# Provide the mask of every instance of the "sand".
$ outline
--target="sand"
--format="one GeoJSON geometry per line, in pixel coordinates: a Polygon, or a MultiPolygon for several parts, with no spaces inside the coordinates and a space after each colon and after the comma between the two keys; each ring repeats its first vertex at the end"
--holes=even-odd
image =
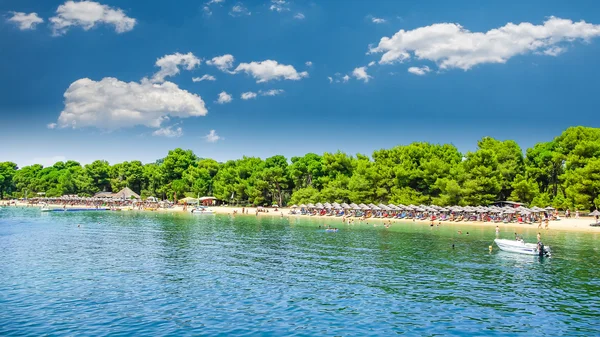
{"type": "MultiPolygon", "coordinates": [[[[593,227],[589,225],[595,221],[592,217],[581,217],[578,219],[573,218],[567,219],[562,219],[558,221],[550,221],[549,230],[556,231],[570,231],[581,232],[600,233],[600,227],[593,227]]],[[[343,224],[341,217],[325,216],[317,216],[297,215],[291,214],[291,209],[287,208],[280,208],[276,211],[272,208],[262,209],[270,212],[256,212],[256,208],[244,208],[248,213],[243,216],[259,216],[282,217],[303,219],[322,219],[324,223],[331,224],[336,223],[343,224]]],[[[538,229],[538,224],[512,223],[468,222],[446,222],[440,223],[444,226],[451,226],[462,227],[466,226],[477,227],[494,227],[499,226],[504,229],[507,227],[518,229],[538,229]]],[[[236,216],[242,216],[242,207],[210,207],[218,214],[228,214],[233,215],[236,210],[237,212],[236,216]]],[[[158,209],[157,212],[165,213],[174,212],[184,212],[183,206],[176,206],[169,209],[158,209]]],[[[363,222],[374,223],[381,223],[390,221],[390,219],[370,218],[363,222]]],[[[400,226],[402,223],[413,222],[412,220],[403,220],[391,219],[391,226],[400,226]]],[[[430,221],[417,221],[413,223],[430,224],[430,221]]],[[[27,203],[17,203],[17,206],[27,207],[27,203]]],[[[122,207],[121,210],[132,210],[128,207],[122,207]]],[[[62,207],[62,205],[48,205],[51,207],[62,207]]],[[[185,212],[189,212],[193,206],[190,206],[185,212]]],[[[82,208],[85,206],[71,206],[78,208],[82,208]]],[[[358,218],[355,218],[355,223],[359,222],[358,218]]]]}

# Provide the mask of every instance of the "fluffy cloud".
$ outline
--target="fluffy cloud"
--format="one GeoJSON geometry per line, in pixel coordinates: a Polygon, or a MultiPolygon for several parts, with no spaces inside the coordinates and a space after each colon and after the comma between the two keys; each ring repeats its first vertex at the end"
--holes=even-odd
{"type": "Polygon", "coordinates": [[[384,23],[387,21],[384,19],[380,18],[372,17],[372,22],[378,24],[384,23]]]}
{"type": "Polygon", "coordinates": [[[211,75],[206,74],[201,77],[193,77],[192,80],[193,82],[210,81],[216,81],[216,79],[215,77],[211,75]]]}
{"type": "Polygon", "coordinates": [[[151,134],[154,136],[160,136],[170,138],[177,138],[182,136],[183,135],[183,131],[181,127],[173,128],[173,126],[170,126],[162,128],[156,130],[151,134]]]}
{"type": "Polygon", "coordinates": [[[37,24],[44,22],[44,20],[39,17],[37,13],[31,13],[27,14],[22,12],[10,12],[14,15],[8,19],[8,21],[17,25],[20,30],[33,30],[37,24]]]}
{"type": "Polygon", "coordinates": [[[245,92],[241,94],[241,99],[245,100],[252,99],[256,98],[257,97],[257,93],[253,92],[245,92]]]}
{"type": "Polygon", "coordinates": [[[271,0],[271,6],[268,8],[272,11],[282,12],[285,11],[289,11],[289,3],[284,0],[271,0]]]}
{"type": "Polygon", "coordinates": [[[308,62],[305,62],[305,65],[309,67],[310,67],[314,64],[310,61],[306,61],[308,62]]]}
{"type": "Polygon", "coordinates": [[[370,67],[375,65],[377,63],[374,61],[372,61],[368,63],[369,68],[370,67]]]}
{"type": "Polygon", "coordinates": [[[230,103],[232,100],[233,99],[232,96],[224,91],[220,93],[218,98],[217,103],[222,104],[230,103]]]}
{"type": "Polygon", "coordinates": [[[152,81],[155,82],[164,82],[165,77],[177,75],[180,71],[179,67],[180,65],[184,66],[187,70],[191,70],[200,65],[201,60],[190,52],[186,54],[177,53],[170,55],[166,55],[156,61],[155,66],[162,68],[153,76],[152,81]]]}
{"type": "Polygon", "coordinates": [[[72,26],[82,26],[84,30],[88,30],[99,24],[105,24],[114,25],[116,33],[121,33],[129,31],[133,29],[136,23],[134,18],[127,17],[121,9],[117,8],[112,8],[106,5],[91,1],[82,1],[76,2],[72,1],[68,1],[58,7],[56,16],[49,18],[55,35],[60,35],[66,32],[72,26]]]}
{"type": "Polygon", "coordinates": [[[72,83],[64,94],[65,106],[58,119],[58,126],[78,128],[87,127],[95,127],[103,129],[114,129],[142,125],[158,129],[163,121],[169,120],[169,116],[183,118],[207,115],[205,104],[201,97],[179,88],[176,84],[169,82],[154,84],[144,79],[141,83],[133,82],[124,82],[115,78],[107,77],[99,81],[95,81],[87,78],[80,79],[72,83]]]}
{"type": "MultiPolygon", "coordinates": [[[[369,76],[366,71],[367,67],[358,67],[353,70],[352,75],[353,76],[359,80],[363,80],[365,83],[369,81],[372,77],[373,76],[369,76]]],[[[348,81],[347,80],[346,75],[344,78],[344,82],[348,81]]]]}
{"type": "Polygon", "coordinates": [[[223,0],[210,0],[207,4],[207,5],[216,4],[222,3],[225,1],[223,0]]]}
{"type": "Polygon", "coordinates": [[[275,96],[283,93],[285,91],[282,89],[272,89],[270,90],[264,91],[260,91],[260,94],[263,96],[275,96]]]}
{"type": "Polygon", "coordinates": [[[47,128],[50,129],[55,129],[57,127],[57,123],[49,123],[48,125],[47,123],[47,128]]]}
{"type": "Polygon", "coordinates": [[[224,55],[215,57],[210,60],[206,61],[206,64],[217,67],[220,70],[225,72],[233,66],[234,58],[231,54],[226,54],[224,55]]]}
{"type": "Polygon", "coordinates": [[[293,66],[289,65],[278,64],[278,62],[273,60],[266,60],[261,62],[240,63],[234,71],[235,73],[244,72],[252,76],[257,79],[257,83],[267,82],[271,80],[279,80],[283,79],[290,80],[299,80],[305,77],[309,77],[306,71],[298,73],[293,66]]]}
{"type": "Polygon", "coordinates": [[[541,54],[551,56],[557,56],[560,54],[561,54],[566,51],[566,48],[555,46],[547,49],[543,50],[541,54]]]}
{"type": "Polygon", "coordinates": [[[329,81],[329,83],[332,83],[333,82],[333,78],[329,76],[330,77],[327,77],[329,81]]]}
{"type": "Polygon", "coordinates": [[[600,35],[600,25],[589,24],[584,21],[575,22],[565,19],[550,17],[541,26],[526,22],[518,24],[509,23],[502,27],[484,32],[472,32],[457,24],[451,23],[440,23],[414,29],[409,31],[401,30],[391,37],[383,37],[377,46],[370,49],[370,53],[383,53],[379,63],[386,64],[405,61],[413,57],[418,59],[436,62],[440,69],[447,69],[456,68],[468,70],[477,65],[488,63],[504,63],[512,57],[517,55],[540,51],[551,56],[558,55],[556,48],[557,44],[579,40],[587,41],[600,35]]]}
{"type": "Polygon", "coordinates": [[[215,130],[210,130],[209,134],[203,137],[205,138],[207,142],[214,143],[218,141],[219,140],[223,139],[222,137],[218,136],[215,130]]]}
{"type": "Polygon", "coordinates": [[[425,66],[421,67],[412,67],[408,68],[408,72],[413,74],[421,76],[426,74],[431,71],[429,67],[428,66],[425,66]]]}
{"type": "Polygon", "coordinates": [[[296,19],[301,20],[305,19],[305,15],[303,13],[299,12],[300,13],[295,14],[293,18],[296,19]]]}
{"type": "Polygon", "coordinates": [[[346,75],[342,77],[342,79],[344,83],[349,81],[350,77],[349,75],[346,75]]]}
{"type": "Polygon", "coordinates": [[[262,91],[262,90],[258,92],[258,94],[254,92],[245,92],[241,94],[241,98],[244,100],[255,99],[258,95],[263,96],[275,96],[284,93],[284,89],[270,89],[272,90],[262,91]]]}
{"type": "Polygon", "coordinates": [[[250,13],[247,8],[242,5],[244,4],[239,3],[232,7],[232,8],[228,15],[235,17],[247,15],[251,15],[251,11],[250,13]]]}

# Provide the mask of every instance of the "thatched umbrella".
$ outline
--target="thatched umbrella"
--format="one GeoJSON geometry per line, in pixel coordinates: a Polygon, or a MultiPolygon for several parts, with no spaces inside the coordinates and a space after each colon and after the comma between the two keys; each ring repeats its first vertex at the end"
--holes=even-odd
{"type": "Polygon", "coordinates": [[[590,216],[600,216],[600,212],[597,210],[592,211],[594,212],[589,213],[590,216]]]}

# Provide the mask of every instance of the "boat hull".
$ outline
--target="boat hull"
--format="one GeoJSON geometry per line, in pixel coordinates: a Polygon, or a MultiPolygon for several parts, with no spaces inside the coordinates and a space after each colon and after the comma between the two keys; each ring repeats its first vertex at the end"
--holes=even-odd
{"type": "Polygon", "coordinates": [[[544,255],[549,256],[550,254],[550,247],[544,247],[544,253],[540,254],[537,244],[526,243],[522,241],[501,239],[495,239],[494,241],[499,248],[503,251],[520,254],[531,255],[544,255]]]}

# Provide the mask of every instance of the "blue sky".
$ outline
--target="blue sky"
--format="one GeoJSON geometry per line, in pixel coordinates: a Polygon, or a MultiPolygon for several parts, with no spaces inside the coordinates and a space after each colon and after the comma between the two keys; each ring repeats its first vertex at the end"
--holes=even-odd
{"type": "Polygon", "coordinates": [[[484,136],[516,140],[524,149],[539,141],[549,141],[570,125],[600,126],[598,116],[600,71],[600,4],[596,1],[451,1],[212,1],[107,1],[79,3],[60,1],[8,0],[0,3],[1,22],[0,83],[0,161],[11,160],[22,166],[38,162],[49,164],[56,160],[72,159],[85,163],[104,158],[112,163],[136,159],[148,163],[165,156],[168,150],[178,147],[193,149],[197,155],[223,161],[244,155],[265,157],[277,154],[290,156],[330,151],[371,154],[373,150],[418,141],[455,144],[462,152],[475,149],[477,140],[484,136]],[[217,102],[222,91],[232,98],[230,102],[217,102]],[[213,76],[216,80],[192,81],[205,75],[213,76]],[[233,55],[233,62],[226,63],[222,55],[233,55]]]}

